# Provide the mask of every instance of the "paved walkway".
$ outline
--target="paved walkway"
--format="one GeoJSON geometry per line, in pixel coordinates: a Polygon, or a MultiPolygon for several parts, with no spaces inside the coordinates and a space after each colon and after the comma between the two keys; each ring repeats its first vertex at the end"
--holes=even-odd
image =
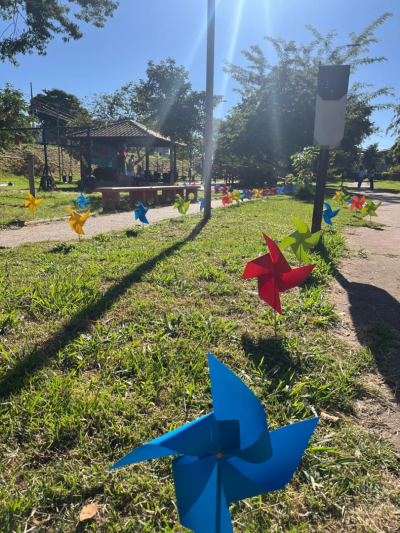
{"type": "Polygon", "coordinates": [[[387,337],[386,330],[372,330],[368,327],[374,324],[389,326],[400,332],[400,195],[375,191],[363,190],[367,197],[375,202],[383,201],[373,220],[386,226],[376,228],[360,227],[347,228],[346,233],[348,245],[354,254],[340,266],[340,273],[332,291],[332,297],[335,301],[337,312],[341,313],[344,319],[344,329],[347,339],[365,347],[369,348],[376,361],[378,373],[365,375],[365,385],[375,391],[374,395],[366,395],[358,400],[355,405],[357,417],[361,423],[367,427],[375,429],[386,437],[391,439],[400,453],[400,342],[393,341],[388,352],[388,345],[384,344],[387,337]]]}
{"type": "Polygon", "coordinates": [[[367,190],[363,187],[362,193],[374,202],[382,202],[381,206],[377,211],[378,217],[373,217],[372,221],[384,224],[384,227],[371,228],[365,227],[351,227],[346,230],[346,235],[349,247],[354,253],[352,257],[344,262],[340,269],[343,279],[339,280],[342,286],[338,293],[343,296],[338,303],[347,307],[347,313],[356,328],[371,323],[378,323],[387,324],[400,331],[400,195],[367,190]]]}
{"type": "MultiPolygon", "coordinates": [[[[16,229],[9,229],[0,231],[0,247],[12,248],[24,243],[40,242],[45,241],[57,241],[78,240],[78,235],[74,232],[72,232],[67,218],[66,220],[36,225],[31,225],[16,229]]],[[[110,215],[100,216],[90,216],[84,226],[84,232],[87,237],[116,230],[128,229],[137,225],[142,225],[140,221],[135,221],[135,216],[134,211],[127,212],[110,215]]],[[[150,224],[163,220],[183,216],[172,206],[150,209],[146,215],[150,224]]],[[[188,214],[199,213],[200,207],[200,202],[189,205],[188,214]]],[[[214,208],[223,206],[221,200],[215,200],[211,202],[214,208]]]]}

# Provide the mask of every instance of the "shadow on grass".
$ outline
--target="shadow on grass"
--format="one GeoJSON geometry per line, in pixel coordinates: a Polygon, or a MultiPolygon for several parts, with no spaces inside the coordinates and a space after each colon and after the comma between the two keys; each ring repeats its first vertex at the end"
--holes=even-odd
{"type": "Polygon", "coordinates": [[[142,230],[127,230],[126,232],[126,236],[129,238],[135,238],[139,236],[141,234],[142,230]]]}
{"type": "Polygon", "coordinates": [[[5,398],[12,394],[17,393],[26,383],[34,373],[45,367],[49,360],[67,345],[92,327],[93,323],[99,320],[132,285],[141,281],[145,275],[155,268],[157,264],[174,254],[187,243],[195,239],[207,223],[203,218],[187,237],[171,246],[154,257],[141,264],[117,283],[110,287],[103,296],[74,315],[67,323],[62,326],[42,345],[36,347],[19,362],[0,382],[0,398],[5,398]]]}
{"type": "Polygon", "coordinates": [[[280,371],[284,372],[293,365],[293,362],[289,352],[284,345],[284,341],[278,337],[266,338],[261,337],[257,338],[252,337],[246,333],[244,333],[241,340],[243,348],[247,358],[251,360],[257,367],[264,370],[273,368],[274,367],[279,367],[280,371]]]}
{"type": "Polygon", "coordinates": [[[373,285],[348,281],[343,275],[337,274],[337,280],[347,293],[350,305],[350,313],[357,337],[361,345],[371,350],[380,373],[393,392],[398,403],[400,402],[400,303],[386,291],[373,285]]]}
{"type": "Polygon", "coordinates": [[[44,253],[51,254],[56,254],[54,253],[60,254],[60,253],[65,255],[71,252],[75,247],[75,245],[68,245],[64,243],[61,243],[44,253]]]}

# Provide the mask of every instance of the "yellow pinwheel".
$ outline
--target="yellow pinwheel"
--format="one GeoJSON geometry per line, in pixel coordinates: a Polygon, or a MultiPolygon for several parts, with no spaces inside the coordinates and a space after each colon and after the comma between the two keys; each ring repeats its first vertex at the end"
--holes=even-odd
{"type": "Polygon", "coordinates": [[[34,196],[27,192],[29,199],[25,200],[25,207],[29,207],[27,208],[33,213],[35,213],[35,209],[43,200],[44,199],[40,199],[36,200],[34,196]]]}
{"type": "Polygon", "coordinates": [[[261,189],[255,189],[255,192],[254,197],[257,198],[263,198],[263,190],[261,189]]]}
{"type": "Polygon", "coordinates": [[[338,202],[340,201],[341,195],[342,194],[341,191],[336,191],[336,192],[334,196],[333,198],[332,196],[332,199],[337,201],[338,202]]]}
{"type": "Polygon", "coordinates": [[[66,208],[66,209],[71,215],[71,217],[69,221],[71,228],[71,230],[76,232],[79,235],[84,235],[83,227],[90,214],[90,208],[84,215],[80,215],[75,212],[71,209],[70,208],[66,208]]]}

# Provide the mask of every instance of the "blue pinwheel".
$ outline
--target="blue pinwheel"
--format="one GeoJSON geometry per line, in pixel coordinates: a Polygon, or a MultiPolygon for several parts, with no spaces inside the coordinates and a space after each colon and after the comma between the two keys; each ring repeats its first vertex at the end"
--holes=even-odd
{"type": "MultiPolygon", "coordinates": [[[[204,208],[204,197],[203,197],[201,198],[200,199],[200,211],[201,213],[204,208]]],[[[212,210],[213,210],[212,206],[211,209],[212,210]]]]}
{"type": "Polygon", "coordinates": [[[339,213],[340,209],[334,211],[333,212],[331,207],[328,203],[324,203],[325,209],[322,214],[325,222],[326,223],[331,226],[333,225],[331,219],[335,217],[339,213]]]}
{"type": "Polygon", "coordinates": [[[140,201],[137,201],[138,205],[138,207],[135,211],[135,220],[139,220],[144,224],[149,224],[146,215],[149,209],[149,208],[146,209],[140,201]]]}
{"type": "Polygon", "coordinates": [[[228,190],[229,193],[232,193],[234,191],[233,187],[230,187],[228,190]]]}
{"type": "Polygon", "coordinates": [[[277,190],[278,194],[282,194],[281,195],[285,194],[285,186],[280,186],[282,187],[277,187],[277,190]]]}
{"type": "Polygon", "coordinates": [[[295,184],[288,184],[287,187],[287,192],[294,192],[292,193],[296,192],[297,188],[297,185],[295,184]]]}
{"type": "Polygon", "coordinates": [[[213,408],[212,412],[188,424],[145,444],[129,453],[110,469],[171,455],[180,455],[172,463],[178,509],[181,524],[197,533],[233,533],[229,510],[230,503],[269,492],[282,489],[291,479],[298,466],[318,421],[317,417],[303,421],[269,432],[265,412],[261,403],[250,389],[231,370],[208,353],[213,408]]]}
{"type": "Polygon", "coordinates": [[[81,193],[78,197],[76,201],[77,204],[83,209],[85,209],[87,204],[89,203],[90,199],[91,198],[85,198],[85,196],[81,193]]]}

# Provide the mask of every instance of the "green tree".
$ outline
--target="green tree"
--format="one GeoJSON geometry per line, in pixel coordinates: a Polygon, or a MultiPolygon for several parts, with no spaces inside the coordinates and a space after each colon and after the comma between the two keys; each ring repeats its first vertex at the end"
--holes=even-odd
{"type": "Polygon", "coordinates": [[[380,154],[379,155],[378,143],[373,143],[368,146],[363,154],[363,165],[365,169],[369,169],[372,165],[376,165],[380,162],[382,158],[380,154]]]}
{"type": "MultiPolygon", "coordinates": [[[[21,127],[22,128],[30,127],[30,123],[33,119],[29,114],[29,105],[26,101],[22,92],[17,89],[15,89],[13,85],[6,83],[4,88],[0,88],[0,129],[13,128],[21,127]]],[[[14,143],[15,136],[14,132],[0,132],[0,146],[4,147],[10,144],[14,143]]],[[[31,140],[31,134],[27,132],[25,133],[21,132],[20,134],[21,140],[26,141],[31,140]]]]}
{"type": "MultiPolygon", "coordinates": [[[[312,43],[305,45],[279,38],[265,37],[274,46],[278,62],[271,64],[260,46],[256,45],[243,53],[249,64],[246,68],[226,63],[225,69],[239,85],[240,102],[230,111],[221,129],[221,134],[217,144],[217,155],[227,162],[253,165],[259,168],[275,167],[283,169],[290,169],[290,155],[299,153],[313,142],[316,88],[319,64],[350,64],[352,73],[361,65],[367,65],[386,60],[382,57],[370,57],[369,52],[371,45],[377,42],[375,31],[391,14],[385,13],[359,34],[351,33],[349,37],[351,45],[334,46],[333,41],[337,34],[334,30],[324,36],[314,28],[307,26],[313,37],[312,43]]],[[[360,144],[376,129],[371,117],[374,110],[390,106],[376,103],[378,96],[392,94],[388,87],[373,91],[368,84],[355,84],[350,88],[347,122],[342,148],[348,156],[355,156],[360,144]]]]}
{"type": "MultiPolygon", "coordinates": [[[[134,119],[174,140],[190,144],[197,144],[195,137],[203,135],[205,115],[205,91],[194,91],[189,78],[189,74],[183,66],[177,66],[175,61],[170,58],[157,64],[149,60],[146,72],[146,79],[141,79],[137,82],[130,82],[112,94],[104,94],[94,95],[88,102],[88,106],[93,117],[101,121],[110,122],[124,118],[134,119]]],[[[222,97],[215,96],[215,107],[222,101],[222,97]]]]}
{"type": "Polygon", "coordinates": [[[112,17],[115,10],[120,2],[113,0],[0,0],[0,17],[7,25],[0,40],[0,58],[3,62],[8,60],[17,66],[16,55],[36,52],[40,55],[45,55],[48,44],[57,35],[62,36],[63,41],[67,42],[71,39],[78,40],[84,36],[78,23],[83,22],[92,24],[97,27],[103,27],[108,17],[112,17]],[[73,5],[76,10],[73,15],[75,22],[72,18],[70,5],[73,5]]]}
{"type": "Polygon", "coordinates": [[[49,90],[45,90],[41,93],[39,93],[32,99],[32,107],[35,114],[43,126],[57,126],[57,114],[59,111],[59,121],[61,126],[65,126],[68,122],[72,122],[74,118],[78,113],[82,113],[83,109],[82,104],[79,98],[72,94],[59,89],[53,89],[49,90]]]}

